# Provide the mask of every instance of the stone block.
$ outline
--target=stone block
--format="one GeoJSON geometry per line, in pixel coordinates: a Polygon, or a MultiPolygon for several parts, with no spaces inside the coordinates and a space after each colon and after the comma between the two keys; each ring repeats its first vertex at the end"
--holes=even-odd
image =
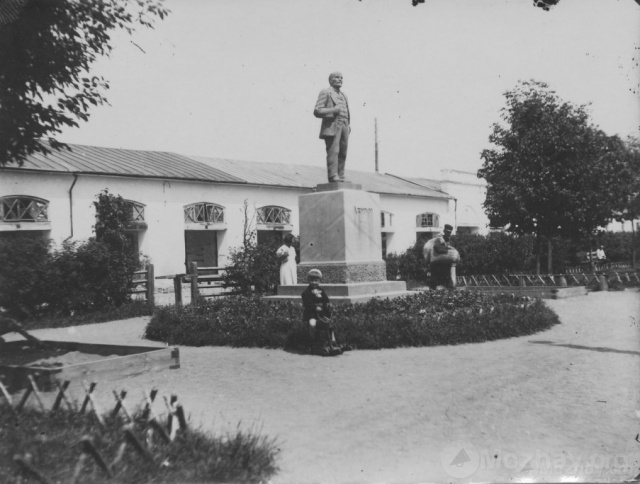
{"type": "Polygon", "coordinates": [[[299,196],[300,228],[300,251],[302,264],[341,263],[345,264],[358,263],[382,263],[381,244],[380,200],[379,195],[360,190],[342,190],[324,191],[299,196]]]}
{"type": "Polygon", "coordinates": [[[365,282],[382,281],[386,281],[386,264],[383,260],[378,262],[360,263],[332,263],[328,262],[320,263],[302,263],[297,266],[297,271],[298,281],[307,281],[308,273],[311,269],[319,269],[323,275],[323,283],[340,284],[365,282]]]}

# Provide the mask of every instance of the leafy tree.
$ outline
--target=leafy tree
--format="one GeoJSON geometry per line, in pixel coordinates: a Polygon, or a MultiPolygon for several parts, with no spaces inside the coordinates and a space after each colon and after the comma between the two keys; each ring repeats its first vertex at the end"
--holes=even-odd
{"type": "MultiPolygon", "coordinates": [[[[536,252],[539,257],[541,240],[546,239],[550,245],[552,238],[560,235],[572,238],[591,238],[599,226],[605,226],[621,208],[624,202],[620,196],[620,177],[624,170],[624,143],[616,136],[609,136],[590,123],[585,105],[575,106],[560,99],[545,83],[533,81],[521,82],[514,89],[505,93],[506,105],[500,112],[504,125],[495,122],[489,141],[498,148],[483,150],[481,157],[484,161],[483,166],[478,172],[478,177],[485,178],[488,184],[484,206],[492,226],[506,226],[508,231],[519,235],[536,234],[536,252]]],[[[551,272],[551,250],[549,250],[549,271],[551,272]]]]}
{"type": "Polygon", "coordinates": [[[276,256],[276,252],[280,244],[273,239],[263,244],[258,244],[255,223],[256,212],[254,207],[252,211],[246,198],[242,206],[243,222],[243,235],[242,246],[230,249],[229,254],[230,264],[225,268],[224,283],[226,287],[237,287],[243,294],[248,295],[254,292],[259,293],[274,293],[279,282],[279,262],[276,256]]]}
{"type": "Polygon", "coordinates": [[[635,267],[636,260],[636,246],[635,221],[640,218],[640,140],[630,136],[626,141],[625,146],[624,158],[625,164],[624,172],[620,179],[621,188],[620,195],[623,200],[623,204],[621,209],[615,216],[616,220],[621,221],[630,221],[633,235],[631,240],[632,254],[632,262],[635,267]]]}
{"type": "Polygon", "coordinates": [[[138,0],[129,2],[120,0],[15,0],[0,7],[0,133],[0,167],[14,161],[21,165],[29,154],[36,152],[48,153],[68,146],[55,140],[52,134],[61,132],[61,127],[78,125],[77,120],[87,121],[90,107],[106,103],[104,92],[110,86],[104,78],[90,75],[91,66],[101,56],[110,56],[110,36],[115,30],[123,29],[131,34],[136,24],[151,28],[155,17],[163,18],[169,12],[162,7],[162,0],[138,0]],[[48,146],[39,139],[48,136],[48,146]]]}
{"type": "Polygon", "coordinates": [[[139,254],[134,253],[125,231],[132,220],[132,210],[130,204],[120,196],[111,194],[105,189],[97,195],[94,205],[96,211],[95,242],[102,244],[108,249],[109,257],[107,261],[104,275],[106,298],[104,302],[109,305],[119,306],[130,300],[129,290],[134,273],[138,265],[139,254]]]}

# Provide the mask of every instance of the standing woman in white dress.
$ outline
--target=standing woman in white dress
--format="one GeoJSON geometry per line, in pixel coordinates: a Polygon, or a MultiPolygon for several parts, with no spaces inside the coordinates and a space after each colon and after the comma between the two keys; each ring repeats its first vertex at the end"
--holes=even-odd
{"type": "Polygon", "coordinates": [[[284,244],[277,250],[276,255],[280,263],[280,285],[293,285],[297,284],[297,276],[296,253],[295,248],[292,246],[294,237],[291,233],[284,236],[284,244]]]}

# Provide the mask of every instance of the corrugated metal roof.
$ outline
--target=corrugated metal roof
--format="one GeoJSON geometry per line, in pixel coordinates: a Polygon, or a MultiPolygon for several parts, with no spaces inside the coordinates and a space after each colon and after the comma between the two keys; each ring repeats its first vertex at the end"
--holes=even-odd
{"type": "MultiPolygon", "coordinates": [[[[190,157],[231,175],[242,179],[250,184],[313,189],[319,184],[327,182],[327,174],[326,167],[322,166],[292,165],[273,163],[245,161],[196,156],[190,157]]],[[[441,198],[452,198],[447,194],[391,175],[351,170],[345,170],[345,178],[354,183],[362,185],[363,189],[374,193],[404,195],[441,198]]]]}
{"type": "MultiPolygon", "coordinates": [[[[326,183],[326,166],[289,165],[285,164],[234,160],[218,158],[179,155],[174,153],[98,147],[71,144],[72,151],[62,150],[45,155],[38,153],[29,156],[22,167],[8,165],[7,168],[37,171],[76,173],[154,178],[161,178],[249,184],[284,187],[311,189],[322,183],[326,183]]],[[[437,188],[415,181],[391,175],[351,170],[346,170],[345,176],[351,182],[362,185],[363,189],[374,193],[439,198],[452,198],[437,188]]]]}
{"type": "Polygon", "coordinates": [[[438,180],[429,179],[416,177],[400,177],[396,175],[390,175],[404,180],[409,182],[414,183],[426,188],[437,191],[441,193],[446,194],[442,189],[442,181],[438,180]]]}
{"type": "Polygon", "coordinates": [[[162,152],[98,147],[70,144],[71,152],[65,149],[48,154],[36,153],[29,156],[21,167],[9,165],[6,168],[15,168],[28,170],[78,173],[178,179],[223,182],[246,183],[241,179],[233,176],[208,165],[184,156],[168,152],[162,152]]]}
{"type": "Polygon", "coordinates": [[[441,181],[437,180],[428,179],[422,178],[408,177],[406,179],[412,182],[435,190],[442,191],[442,186],[441,181]]]}

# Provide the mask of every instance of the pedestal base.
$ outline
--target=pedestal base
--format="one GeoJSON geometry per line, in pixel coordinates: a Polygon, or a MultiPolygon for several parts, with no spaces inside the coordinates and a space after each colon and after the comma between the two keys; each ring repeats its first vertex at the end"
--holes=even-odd
{"type": "Polygon", "coordinates": [[[323,275],[322,282],[325,284],[344,284],[374,282],[386,281],[386,263],[383,261],[373,261],[369,262],[302,262],[297,267],[297,273],[298,281],[307,281],[308,273],[311,269],[319,269],[323,275]]]}

